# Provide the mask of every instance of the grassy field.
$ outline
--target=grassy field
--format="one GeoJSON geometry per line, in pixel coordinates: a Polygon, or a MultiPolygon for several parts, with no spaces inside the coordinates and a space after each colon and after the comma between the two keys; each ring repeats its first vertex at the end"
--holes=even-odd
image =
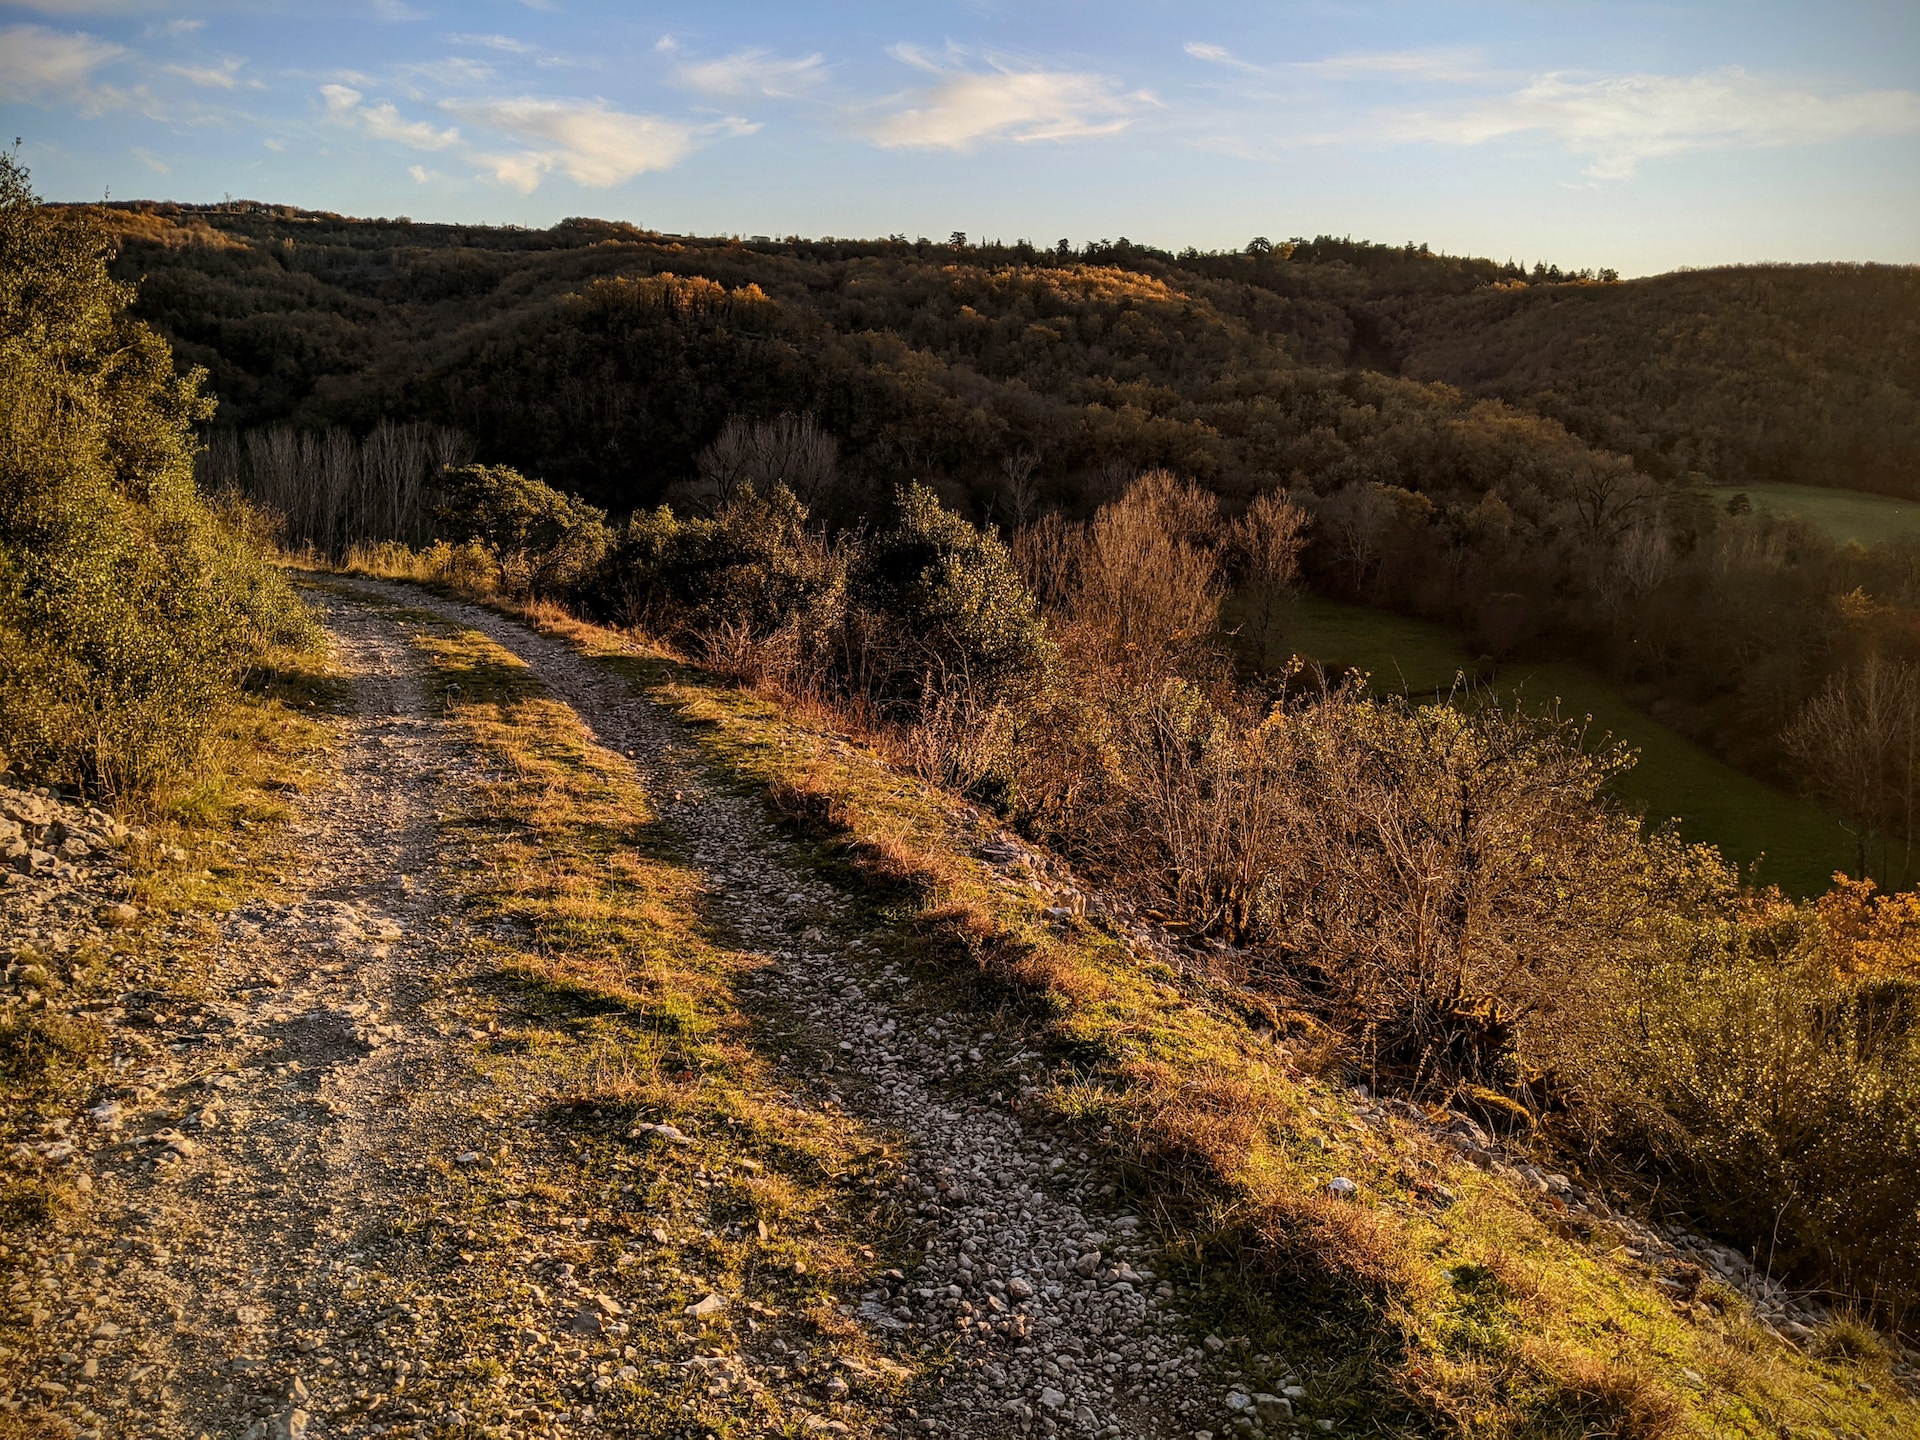
{"type": "Polygon", "coordinates": [[[1716,487],[1709,492],[1723,505],[1736,494],[1746,494],[1756,511],[1802,516],[1842,544],[1850,541],[1870,545],[1902,536],[1920,534],[1920,502],[1835,488],[1784,484],[1763,484],[1740,487],[1716,487]]]}
{"type": "MultiPolygon", "coordinates": [[[[1851,838],[1821,809],[1736,770],[1626,701],[1615,688],[1587,668],[1567,662],[1509,664],[1500,668],[1498,686],[1543,706],[1556,702],[1567,718],[1590,717],[1589,737],[1612,736],[1638,751],[1638,763],[1616,782],[1621,796],[1656,820],[1678,818],[1686,838],[1712,843],[1758,881],[1804,897],[1825,890],[1834,869],[1854,868],[1851,838]]],[[[1418,695],[1445,694],[1459,672],[1473,673],[1475,659],[1451,630],[1435,624],[1310,595],[1296,599],[1282,622],[1276,646],[1336,669],[1358,668],[1371,673],[1373,686],[1418,695]]]]}

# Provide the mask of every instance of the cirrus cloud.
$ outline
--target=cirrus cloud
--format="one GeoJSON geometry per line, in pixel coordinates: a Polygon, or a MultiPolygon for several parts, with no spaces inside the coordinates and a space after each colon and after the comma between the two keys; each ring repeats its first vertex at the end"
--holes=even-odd
{"type": "Polygon", "coordinates": [[[129,52],[123,47],[84,33],[59,31],[33,24],[18,24],[0,27],[0,100],[36,102],[72,101],[93,112],[120,102],[117,92],[93,85],[94,72],[126,57],[129,52]]]}
{"type": "Polygon", "coordinates": [[[686,62],[675,68],[674,77],[679,84],[713,96],[733,98],[754,95],[783,99],[800,96],[817,86],[825,76],[824,58],[818,54],[792,59],[780,58],[758,49],[748,49],[715,60],[686,62]]]}
{"type": "Polygon", "coordinates": [[[1911,133],[1920,129],[1920,95],[1910,90],[1880,90],[1830,94],[1771,80],[1732,67],[1683,77],[1642,74],[1582,81],[1557,73],[1542,75],[1512,94],[1470,102],[1447,111],[1403,114],[1390,127],[1402,138],[1470,145],[1526,134],[1544,135],[1588,160],[1587,174],[1596,179],[1630,179],[1644,161],[1691,151],[1738,146],[1782,146],[1911,133]]]}

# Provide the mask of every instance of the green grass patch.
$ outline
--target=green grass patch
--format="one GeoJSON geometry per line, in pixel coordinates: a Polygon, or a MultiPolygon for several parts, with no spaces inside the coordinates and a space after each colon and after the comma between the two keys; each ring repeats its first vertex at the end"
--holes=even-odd
{"type": "Polygon", "coordinates": [[[1920,533],[1920,501],[1829,487],[1774,483],[1712,488],[1709,492],[1722,507],[1738,495],[1746,495],[1754,511],[1802,518],[1840,544],[1854,543],[1869,546],[1920,533]]]}
{"type": "MultiPolygon", "coordinates": [[[[1497,694],[1518,695],[1530,704],[1555,705],[1567,718],[1590,717],[1588,737],[1596,743],[1609,736],[1634,748],[1636,764],[1612,783],[1619,797],[1657,823],[1676,818],[1686,839],[1713,844],[1757,883],[1777,885],[1791,896],[1806,897],[1825,892],[1835,871],[1856,868],[1851,837],[1819,807],[1734,769],[1702,747],[1652,718],[1591,670],[1571,662],[1518,661],[1501,666],[1492,684],[1497,694]]],[[[1366,670],[1375,689],[1445,698],[1461,675],[1474,677],[1478,661],[1447,626],[1313,595],[1302,595],[1289,604],[1270,655],[1270,663],[1295,653],[1333,671],[1366,670]]]]}

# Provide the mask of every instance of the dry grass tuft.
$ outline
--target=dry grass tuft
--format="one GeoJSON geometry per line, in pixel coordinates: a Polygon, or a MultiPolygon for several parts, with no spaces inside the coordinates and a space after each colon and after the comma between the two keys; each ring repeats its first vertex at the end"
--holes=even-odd
{"type": "Polygon", "coordinates": [[[1540,1417],[1543,1432],[1551,1425],[1565,1434],[1614,1440],[1669,1440],[1690,1433],[1684,1405],[1668,1386],[1641,1365],[1622,1358],[1602,1358],[1552,1343],[1530,1342],[1522,1347],[1543,1373],[1553,1376],[1557,1392],[1540,1417]]]}

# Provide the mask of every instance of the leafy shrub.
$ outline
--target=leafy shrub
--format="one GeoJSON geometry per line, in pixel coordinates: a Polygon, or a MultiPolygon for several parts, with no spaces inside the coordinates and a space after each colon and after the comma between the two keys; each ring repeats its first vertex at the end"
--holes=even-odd
{"type": "Polygon", "coordinates": [[[527,478],[511,467],[473,464],[444,470],[437,483],[440,496],[433,515],[442,538],[459,544],[478,543],[491,551],[498,563],[500,587],[514,593],[551,597],[570,594],[595,574],[613,544],[605,513],[536,479],[527,478]]]}
{"type": "Polygon", "coordinates": [[[212,402],[199,394],[202,371],[177,377],[165,342],[125,313],[133,292],[108,278],[108,246],[90,220],[40,207],[16,158],[0,154],[0,759],[48,779],[122,792],[146,787],[191,766],[202,752],[222,702],[275,645],[305,643],[315,632],[311,618],[264,556],[237,501],[211,507],[194,489],[192,427],[212,413],[212,402]]]}
{"type": "Polygon", "coordinates": [[[1725,914],[1664,920],[1658,945],[1633,975],[1613,1041],[1620,1050],[1619,1141],[1660,1155],[1683,1193],[1718,1229],[1757,1249],[1777,1273],[1837,1281],[1898,1316],[1920,1304],[1920,1024],[1920,979],[1840,972],[1817,909],[1761,896],[1725,914]]]}
{"type": "Polygon", "coordinates": [[[844,612],[845,558],[821,536],[809,530],[807,508],[782,484],[769,490],[743,489],[712,518],[681,518],[665,507],[631,516],[601,573],[593,598],[602,613],[716,653],[727,649],[737,661],[726,667],[738,674],[773,662],[787,675],[801,663],[820,665],[844,612]]]}
{"type": "Polygon", "coordinates": [[[991,696],[1032,680],[1045,666],[1049,651],[1036,606],[1005,544],[942,507],[932,490],[916,483],[899,491],[897,525],[873,538],[856,558],[849,581],[849,601],[867,617],[862,668],[889,698],[906,702],[967,687],[991,696]]]}

